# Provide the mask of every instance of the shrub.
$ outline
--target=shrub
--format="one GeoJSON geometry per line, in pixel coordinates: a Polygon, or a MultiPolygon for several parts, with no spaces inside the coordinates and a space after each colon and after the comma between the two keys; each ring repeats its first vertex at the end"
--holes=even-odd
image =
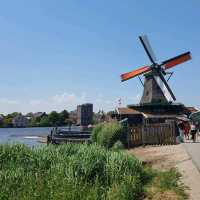
{"type": "Polygon", "coordinates": [[[101,124],[94,128],[93,132],[92,133],[92,140],[98,144],[107,148],[111,148],[118,140],[122,142],[123,143],[125,143],[125,132],[121,124],[114,122],[116,123],[109,123],[101,124]]]}
{"type": "Polygon", "coordinates": [[[123,143],[122,142],[118,140],[114,145],[113,144],[112,150],[123,150],[125,148],[123,143]]]}
{"type": "Polygon", "coordinates": [[[105,124],[101,123],[97,125],[92,131],[91,139],[93,143],[94,141],[94,143],[97,142],[97,137],[100,132],[104,126],[104,125],[105,124]]]}

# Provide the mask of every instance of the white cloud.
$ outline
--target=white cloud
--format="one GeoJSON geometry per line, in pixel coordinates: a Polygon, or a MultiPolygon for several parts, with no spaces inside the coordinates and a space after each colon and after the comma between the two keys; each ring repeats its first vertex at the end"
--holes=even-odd
{"type": "Polygon", "coordinates": [[[69,94],[65,92],[66,93],[59,94],[49,97],[45,99],[34,99],[26,101],[18,101],[10,99],[4,98],[0,98],[0,113],[7,114],[7,113],[16,112],[28,113],[29,112],[36,112],[41,111],[50,112],[53,110],[60,111],[65,109],[70,110],[74,110],[78,104],[85,103],[87,98],[86,97],[86,93],[84,93],[80,95],[72,94],[74,93],[69,94]]]}
{"type": "Polygon", "coordinates": [[[16,105],[20,102],[14,100],[10,100],[6,98],[0,98],[0,103],[3,104],[16,105]]]}
{"type": "MultiPolygon", "coordinates": [[[[69,93],[65,92],[63,93],[57,94],[49,97],[45,99],[33,99],[25,101],[21,101],[4,98],[0,98],[0,113],[6,114],[8,113],[17,112],[21,112],[25,114],[25,113],[32,112],[44,111],[48,113],[54,110],[59,111],[59,112],[65,109],[69,110],[70,111],[76,109],[76,108],[78,104],[87,103],[93,103],[94,105],[94,111],[98,111],[100,109],[104,109],[102,110],[107,111],[112,110],[118,107],[118,103],[119,97],[107,98],[108,97],[101,95],[103,94],[97,94],[96,96],[88,98],[87,93],[83,92],[83,93],[78,95],[74,93],[69,93]]],[[[137,102],[140,97],[138,94],[136,97],[127,99],[128,98],[121,98],[122,100],[122,105],[120,106],[126,106],[127,102],[137,102]]]]}
{"type": "Polygon", "coordinates": [[[41,104],[42,101],[40,100],[32,100],[29,102],[31,106],[36,106],[40,104],[41,104]]]}
{"type": "Polygon", "coordinates": [[[118,105],[118,99],[120,98],[115,98],[117,97],[111,99],[107,99],[104,95],[103,97],[103,94],[97,94],[97,95],[93,102],[94,104],[94,110],[97,111],[100,109],[106,111],[114,110],[118,105]]]}
{"type": "Polygon", "coordinates": [[[139,103],[139,102],[141,98],[141,94],[139,93],[136,95],[128,98],[127,100],[132,102],[134,104],[135,103],[139,103]]]}
{"type": "Polygon", "coordinates": [[[85,103],[86,98],[86,94],[83,94],[79,96],[73,93],[69,94],[65,92],[65,93],[55,95],[46,99],[38,99],[32,100],[27,104],[31,105],[32,109],[31,111],[41,111],[50,112],[53,110],[60,111],[64,109],[70,110],[74,110],[78,104],[85,103]]]}
{"type": "Polygon", "coordinates": [[[56,95],[50,98],[49,101],[49,102],[57,104],[68,103],[72,103],[76,102],[77,98],[75,94],[70,94],[65,93],[57,95],[56,95]]]}
{"type": "Polygon", "coordinates": [[[14,111],[15,109],[19,107],[20,104],[21,103],[15,100],[11,100],[6,98],[0,98],[0,113],[6,114],[4,113],[10,113],[14,111]]]}

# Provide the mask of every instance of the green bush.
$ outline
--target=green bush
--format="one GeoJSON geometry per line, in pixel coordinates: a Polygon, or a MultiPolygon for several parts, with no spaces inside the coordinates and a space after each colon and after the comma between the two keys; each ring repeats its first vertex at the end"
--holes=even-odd
{"type": "Polygon", "coordinates": [[[140,162],[134,157],[123,152],[113,152],[100,147],[101,146],[92,145],[66,144],[68,145],[53,146],[31,149],[23,145],[0,145],[0,199],[16,200],[55,199],[61,200],[64,199],[74,200],[85,199],[119,199],[123,200],[134,199],[143,196],[145,182],[144,181],[148,175],[143,168],[140,162]]]}
{"type": "Polygon", "coordinates": [[[111,148],[117,141],[122,141],[120,142],[125,143],[125,138],[126,138],[124,129],[121,124],[120,124],[116,122],[114,123],[108,123],[97,125],[98,126],[94,128],[92,132],[92,141],[97,143],[98,144],[107,148],[111,148]]]}
{"type": "Polygon", "coordinates": [[[125,148],[123,143],[122,142],[118,140],[114,145],[113,144],[112,150],[123,150],[125,148]]]}
{"type": "Polygon", "coordinates": [[[94,143],[97,142],[97,137],[100,132],[104,126],[104,125],[105,124],[101,123],[97,125],[96,126],[92,131],[91,139],[93,143],[94,141],[94,143]]]}

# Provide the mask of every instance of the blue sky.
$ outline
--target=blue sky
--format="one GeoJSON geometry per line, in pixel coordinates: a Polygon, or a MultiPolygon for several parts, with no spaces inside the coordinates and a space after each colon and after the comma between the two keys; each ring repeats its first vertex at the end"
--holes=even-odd
{"type": "Polygon", "coordinates": [[[0,0],[0,66],[1,70],[0,99],[0,113],[7,113],[15,111],[28,112],[59,110],[65,109],[74,110],[79,103],[90,102],[94,103],[95,110],[102,108],[106,110],[114,109],[117,105],[117,99],[121,97],[123,105],[138,102],[142,92],[142,88],[137,78],[123,83],[120,82],[120,74],[129,71],[145,64],[150,63],[138,39],[138,35],[147,34],[157,58],[161,61],[190,50],[194,59],[172,69],[176,73],[169,82],[178,100],[186,105],[200,107],[199,80],[200,71],[199,67],[200,59],[200,27],[199,23],[200,15],[200,2],[196,0],[186,1],[177,0],[173,1],[144,1],[128,0],[124,1],[114,0],[101,0],[96,1],[90,0],[37,0],[31,1],[23,0],[13,1],[9,0],[5,1],[0,0]]]}

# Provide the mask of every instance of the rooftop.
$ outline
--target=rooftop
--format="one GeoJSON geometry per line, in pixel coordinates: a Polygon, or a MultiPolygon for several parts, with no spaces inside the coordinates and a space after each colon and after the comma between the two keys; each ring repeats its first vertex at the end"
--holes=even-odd
{"type": "Polygon", "coordinates": [[[134,109],[133,109],[126,107],[121,107],[117,108],[117,110],[118,114],[125,115],[139,114],[143,114],[142,113],[134,109]]]}

